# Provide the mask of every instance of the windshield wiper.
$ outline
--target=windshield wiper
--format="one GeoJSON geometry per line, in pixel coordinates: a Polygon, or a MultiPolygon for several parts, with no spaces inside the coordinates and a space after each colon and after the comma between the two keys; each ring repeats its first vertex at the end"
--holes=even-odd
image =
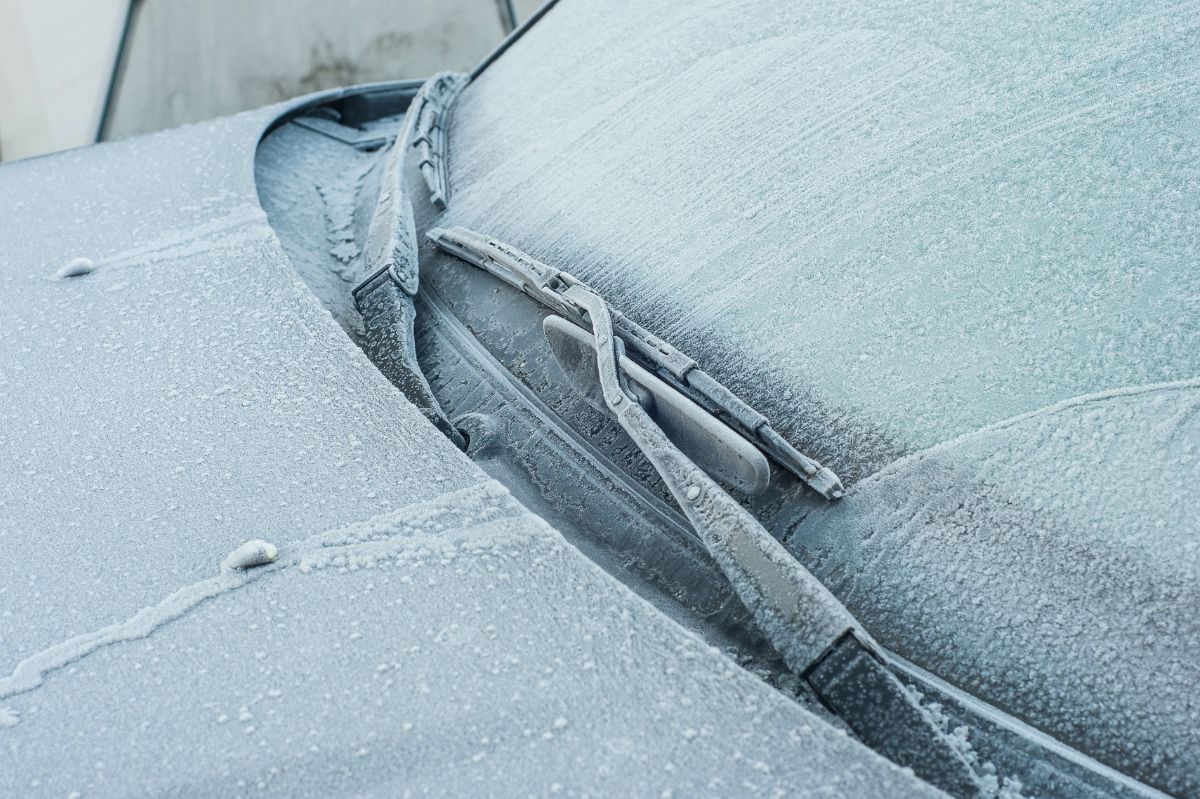
{"type": "Polygon", "coordinates": [[[449,197],[446,132],[450,110],[459,93],[465,88],[469,80],[468,75],[452,72],[443,72],[435,75],[425,82],[414,99],[408,112],[415,120],[411,144],[417,151],[417,165],[430,193],[430,201],[440,210],[446,209],[449,197]]]}
{"type": "MultiPolygon", "coordinates": [[[[842,483],[833,471],[798,451],[770,425],[769,420],[700,368],[694,360],[617,311],[610,309],[615,334],[626,348],[640,358],[658,376],[733,429],[826,499],[838,499],[845,493],[842,483]]],[[[461,227],[434,228],[426,234],[440,249],[485,270],[576,324],[588,316],[576,298],[576,294],[592,290],[569,273],[552,268],[507,245],[461,227]]]]}
{"type": "MultiPolygon", "coordinates": [[[[963,754],[942,734],[934,718],[887,664],[880,650],[845,606],[741,505],[674,443],[645,408],[652,402],[644,387],[635,386],[623,365],[627,346],[678,386],[704,398],[709,408],[720,408],[728,418],[758,436],[757,445],[778,450],[779,435],[763,437],[763,429],[774,433],[764,418],[701,371],[695,362],[609,307],[602,296],[570,274],[547,266],[513,247],[458,227],[432,230],[427,235],[440,249],[487,271],[558,313],[558,322],[543,325],[548,334],[566,319],[586,330],[595,365],[585,376],[574,361],[566,365],[572,375],[583,380],[575,388],[586,397],[598,397],[651,464],[722,572],[784,662],[869,746],[932,784],[960,798],[984,794],[983,783],[963,754]]],[[[799,468],[799,476],[829,499],[841,495],[841,483],[831,471],[792,449],[787,462],[799,468]]]]}

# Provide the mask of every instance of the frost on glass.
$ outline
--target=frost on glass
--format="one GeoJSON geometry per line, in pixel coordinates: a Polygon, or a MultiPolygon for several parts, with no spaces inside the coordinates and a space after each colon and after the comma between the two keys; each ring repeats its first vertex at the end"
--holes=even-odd
{"type": "Polygon", "coordinates": [[[1200,746],[1200,704],[1194,687],[1200,683],[1200,550],[1194,530],[1200,515],[1200,446],[1200,381],[1186,381],[1085,396],[1008,420],[903,459],[858,484],[846,500],[803,530],[803,556],[881,640],[913,660],[938,668],[946,678],[1005,707],[1015,708],[1030,721],[1147,781],[1162,781],[1170,790],[1187,796],[1198,788],[1195,765],[1200,746]]]}
{"type": "Polygon", "coordinates": [[[896,456],[1072,396],[1200,374],[1200,270],[1198,90],[1194,74],[1197,13],[1192,5],[1055,3],[945,8],[928,4],[654,2],[625,5],[582,0],[555,11],[465,92],[451,121],[453,203],[446,221],[496,236],[591,283],[636,320],[672,341],[831,461],[839,475],[862,476],[896,456]]]}
{"type": "Polygon", "coordinates": [[[1195,697],[1198,511],[1194,502],[1199,435],[1182,407],[1200,370],[1200,87],[1195,70],[1200,9],[1193,3],[1019,3],[948,6],[930,3],[579,1],[559,6],[463,93],[450,125],[452,204],[441,224],[479,229],[587,281],[635,320],[685,351],[846,480],[852,491],[829,517],[814,513],[792,533],[793,546],[865,615],[870,631],[920,663],[1075,746],[1172,792],[1196,793],[1200,722],[1195,697]],[[1071,405],[955,448],[953,471],[939,458],[900,462],[906,478],[885,477],[887,464],[1063,402],[1071,405]]]}

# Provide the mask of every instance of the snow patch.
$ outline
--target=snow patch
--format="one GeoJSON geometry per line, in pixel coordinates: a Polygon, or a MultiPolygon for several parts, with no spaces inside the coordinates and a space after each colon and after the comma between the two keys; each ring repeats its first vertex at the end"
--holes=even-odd
{"type": "Polygon", "coordinates": [[[95,270],[95,263],[90,259],[82,257],[78,257],[69,261],[56,271],[54,277],[58,280],[82,276],[89,274],[95,270]]]}
{"type": "Polygon", "coordinates": [[[272,543],[258,539],[254,539],[245,542],[228,554],[221,564],[221,570],[226,571],[235,571],[253,568],[275,562],[279,554],[278,548],[272,543]]]}
{"type": "Polygon", "coordinates": [[[175,592],[158,604],[141,610],[128,620],[70,638],[33,655],[20,662],[11,675],[0,679],[0,699],[31,691],[41,685],[46,675],[111,644],[145,638],[161,625],[178,618],[205,600],[241,586],[250,579],[239,574],[224,574],[185,587],[175,592]]]}
{"type": "Polygon", "coordinates": [[[354,221],[357,199],[367,175],[375,163],[373,159],[364,159],[346,174],[338,175],[334,182],[317,184],[317,189],[323,203],[327,227],[326,237],[330,245],[329,254],[340,264],[334,269],[344,281],[353,281],[355,275],[352,266],[361,252],[357,242],[354,221]]]}

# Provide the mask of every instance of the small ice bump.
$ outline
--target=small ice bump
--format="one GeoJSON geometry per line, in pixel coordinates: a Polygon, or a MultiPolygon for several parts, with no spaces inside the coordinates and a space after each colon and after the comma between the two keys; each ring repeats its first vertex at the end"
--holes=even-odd
{"type": "Polygon", "coordinates": [[[89,274],[96,269],[93,261],[87,258],[78,257],[69,261],[55,272],[55,279],[63,279],[81,276],[89,274]]]}
{"type": "Polygon", "coordinates": [[[221,563],[221,570],[226,571],[243,570],[272,563],[278,558],[278,549],[274,544],[258,539],[254,539],[245,542],[230,553],[221,563]]]}
{"type": "Polygon", "coordinates": [[[19,712],[7,707],[0,707],[0,728],[6,728],[15,726],[19,723],[20,717],[19,712]]]}

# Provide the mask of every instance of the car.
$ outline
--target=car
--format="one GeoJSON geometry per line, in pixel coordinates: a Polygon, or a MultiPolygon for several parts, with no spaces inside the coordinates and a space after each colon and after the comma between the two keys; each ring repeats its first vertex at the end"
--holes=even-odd
{"type": "Polygon", "coordinates": [[[550,2],[471,73],[342,89],[215,121],[0,167],[1,442],[3,447],[0,711],[4,794],[546,795],[1189,796],[1200,794],[1198,498],[1200,414],[1195,118],[1193,8],[1069,5],[932,9],[914,4],[614,3],[550,2]]]}

